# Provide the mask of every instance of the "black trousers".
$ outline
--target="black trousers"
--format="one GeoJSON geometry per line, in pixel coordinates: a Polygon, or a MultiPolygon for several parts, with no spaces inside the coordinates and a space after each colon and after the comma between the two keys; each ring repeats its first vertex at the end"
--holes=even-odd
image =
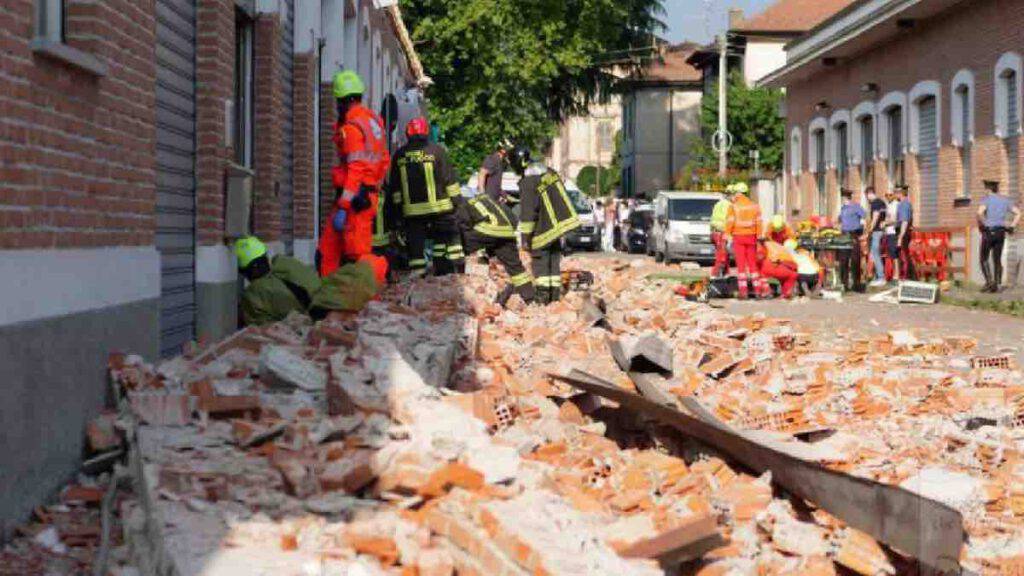
{"type": "Polygon", "coordinates": [[[471,255],[483,249],[489,258],[496,258],[503,266],[510,279],[510,286],[503,290],[501,294],[505,300],[514,292],[519,294],[525,302],[532,302],[535,297],[535,289],[531,275],[526,270],[519,256],[516,242],[514,238],[497,238],[485,235],[475,231],[468,231],[463,234],[465,254],[471,255]]]}
{"type": "Polygon", "coordinates": [[[562,253],[561,239],[557,239],[545,248],[531,250],[532,268],[536,290],[536,301],[545,304],[560,300],[562,283],[560,269],[562,253]]]}
{"type": "Polygon", "coordinates": [[[433,244],[432,255],[434,274],[440,276],[464,271],[465,263],[460,231],[454,213],[431,216],[410,218],[405,221],[405,227],[409,264],[411,270],[423,270],[426,266],[425,249],[426,241],[430,240],[433,244]]]}
{"type": "Polygon", "coordinates": [[[862,284],[862,272],[861,267],[862,261],[861,238],[863,231],[848,232],[852,239],[852,249],[849,251],[842,251],[838,252],[839,270],[840,281],[846,290],[855,289],[859,289],[862,284]]]}
{"type": "Polygon", "coordinates": [[[997,287],[1001,285],[1003,276],[1002,257],[1006,236],[1006,229],[1002,227],[987,227],[982,229],[982,240],[980,250],[981,267],[987,281],[997,287]]]}

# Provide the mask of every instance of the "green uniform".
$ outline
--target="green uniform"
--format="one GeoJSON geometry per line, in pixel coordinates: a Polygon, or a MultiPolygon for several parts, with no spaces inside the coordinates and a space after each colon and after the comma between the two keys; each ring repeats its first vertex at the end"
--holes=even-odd
{"type": "Polygon", "coordinates": [[[368,264],[360,262],[343,266],[330,276],[322,280],[312,267],[304,264],[297,259],[285,256],[275,256],[271,263],[271,272],[265,276],[250,282],[243,292],[241,307],[244,321],[247,325],[264,325],[283,320],[292,312],[297,312],[319,316],[331,310],[358,311],[377,294],[378,288],[372,267],[368,264]]]}

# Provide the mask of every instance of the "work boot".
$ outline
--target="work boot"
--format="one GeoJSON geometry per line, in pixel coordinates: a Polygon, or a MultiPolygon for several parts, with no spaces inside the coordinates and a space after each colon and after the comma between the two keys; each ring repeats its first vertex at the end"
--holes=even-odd
{"type": "Polygon", "coordinates": [[[512,285],[506,285],[498,294],[495,301],[496,303],[504,308],[515,291],[512,285]]]}
{"type": "Polygon", "coordinates": [[[994,264],[994,274],[992,288],[992,293],[996,293],[1000,292],[1003,279],[1003,267],[1001,261],[996,261],[994,264]]]}

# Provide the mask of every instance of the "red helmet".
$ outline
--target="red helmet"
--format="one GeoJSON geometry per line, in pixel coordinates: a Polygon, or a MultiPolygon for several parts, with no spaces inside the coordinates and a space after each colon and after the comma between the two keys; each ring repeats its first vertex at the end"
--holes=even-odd
{"type": "Polygon", "coordinates": [[[430,126],[426,119],[423,116],[414,118],[407,123],[406,133],[409,138],[420,136],[424,137],[429,135],[430,126]]]}

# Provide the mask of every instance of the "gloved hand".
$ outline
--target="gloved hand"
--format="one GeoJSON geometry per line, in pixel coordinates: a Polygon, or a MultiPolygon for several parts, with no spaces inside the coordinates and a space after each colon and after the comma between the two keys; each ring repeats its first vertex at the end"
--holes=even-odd
{"type": "Polygon", "coordinates": [[[347,217],[347,212],[341,209],[337,209],[332,219],[332,227],[339,233],[343,231],[347,217]]]}

